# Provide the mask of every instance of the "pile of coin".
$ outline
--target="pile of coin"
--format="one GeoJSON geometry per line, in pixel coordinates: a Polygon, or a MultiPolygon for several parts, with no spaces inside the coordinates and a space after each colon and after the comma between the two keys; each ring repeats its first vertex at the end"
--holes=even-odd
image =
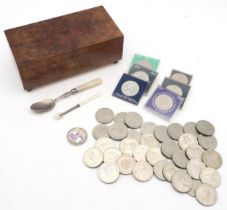
{"type": "Polygon", "coordinates": [[[98,178],[105,183],[113,183],[119,178],[120,174],[127,175],[132,174],[136,180],[144,182],[148,181],[152,178],[153,174],[160,180],[170,182],[176,191],[194,196],[202,204],[208,206],[213,205],[217,200],[217,195],[216,188],[220,185],[221,177],[217,169],[221,167],[222,163],[222,156],[215,150],[217,146],[217,141],[214,136],[215,128],[210,122],[203,120],[196,122],[187,122],[184,126],[178,123],[172,123],[168,126],[158,125],[152,122],[143,122],[143,118],[137,112],[121,112],[115,115],[111,109],[107,108],[101,108],[96,112],[95,117],[100,124],[96,125],[92,132],[94,138],[97,139],[93,147],[86,150],[83,157],[84,164],[90,168],[94,168],[98,167],[98,178]]]}

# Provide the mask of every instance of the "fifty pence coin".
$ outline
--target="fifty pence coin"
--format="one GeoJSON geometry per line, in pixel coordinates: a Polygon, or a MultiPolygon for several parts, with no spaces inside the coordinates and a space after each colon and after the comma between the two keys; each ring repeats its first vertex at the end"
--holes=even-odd
{"type": "Polygon", "coordinates": [[[154,130],[157,125],[155,123],[151,122],[147,122],[143,123],[143,124],[140,129],[140,132],[143,134],[153,134],[154,130]]]}
{"type": "Polygon", "coordinates": [[[121,157],[120,155],[116,161],[116,163],[118,166],[120,173],[126,175],[131,174],[135,163],[136,162],[134,158],[130,155],[121,155],[121,157]]]}
{"type": "Polygon", "coordinates": [[[154,131],[154,135],[158,140],[159,142],[163,142],[167,140],[172,140],[169,136],[167,132],[167,127],[163,125],[158,125],[160,126],[155,127],[154,131]]]}
{"type": "Polygon", "coordinates": [[[188,193],[190,196],[195,197],[195,192],[199,184],[200,186],[201,182],[202,181],[198,180],[192,179],[192,186],[189,192],[188,193]]]}
{"type": "Polygon", "coordinates": [[[121,87],[121,91],[124,95],[129,96],[129,97],[134,96],[138,94],[140,88],[138,84],[134,81],[131,80],[124,82],[121,87]]]}
{"type": "Polygon", "coordinates": [[[164,166],[163,170],[163,174],[166,180],[170,182],[171,182],[172,178],[173,175],[177,172],[184,171],[182,170],[184,169],[178,168],[172,161],[168,163],[164,166]]]}
{"type": "Polygon", "coordinates": [[[104,155],[104,162],[116,162],[117,158],[122,154],[120,150],[116,148],[112,147],[113,148],[109,148],[105,150],[104,155]]]}
{"type": "Polygon", "coordinates": [[[196,128],[199,132],[200,133],[204,135],[209,136],[213,135],[215,131],[215,127],[209,122],[205,120],[201,120],[196,123],[196,128]]]}
{"type": "Polygon", "coordinates": [[[140,140],[140,144],[146,145],[150,147],[156,147],[154,146],[161,147],[161,145],[154,136],[153,134],[144,134],[140,140]]]}
{"type": "Polygon", "coordinates": [[[147,145],[138,145],[134,150],[133,155],[135,160],[138,161],[146,161],[146,154],[149,148],[149,146],[147,145]]]}
{"type": "Polygon", "coordinates": [[[131,138],[136,139],[139,144],[139,142],[142,136],[138,131],[133,129],[129,129],[128,131],[128,135],[127,138],[131,138]]]}
{"type": "Polygon", "coordinates": [[[200,178],[203,183],[206,183],[216,188],[217,187],[220,185],[221,181],[221,177],[218,171],[215,169],[207,167],[202,170],[200,174],[200,178]]]}
{"type": "Polygon", "coordinates": [[[180,149],[180,148],[176,141],[173,140],[169,140],[164,142],[161,144],[161,150],[163,154],[165,157],[170,158],[172,157],[172,153],[175,151],[180,149]]]}
{"type": "Polygon", "coordinates": [[[130,112],[126,114],[125,118],[125,122],[128,127],[136,129],[136,128],[140,128],[142,126],[143,122],[143,118],[138,113],[134,112],[130,112]]]}
{"type": "Polygon", "coordinates": [[[186,168],[188,161],[189,161],[185,154],[185,151],[181,150],[177,150],[173,152],[172,157],[173,162],[179,167],[182,168],[186,168]]]}
{"type": "Polygon", "coordinates": [[[109,133],[110,137],[114,139],[115,140],[121,140],[125,138],[125,136],[126,138],[128,134],[128,130],[126,126],[122,124],[117,124],[119,123],[115,124],[114,124],[110,126],[109,133]]]}
{"type": "Polygon", "coordinates": [[[87,149],[84,154],[83,157],[83,161],[86,166],[93,168],[97,167],[102,163],[103,159],[103,154],[101,150],[100,151],[97,147],[94,147],[87,149]]]}
{"type": "Polygon", "coordinates": [[[172,180],[172,184],[175,189],[179,192],[185,193],[186,192],[190,191],[190,190],[192,187],[192,181],[191,177],[186,173],[184,172],[177,172],[173,175],[172,180]]]}
{"type": "Polygon", "coordinates": [[[191,134],[187,133],[182,134],[179,138],[179,147],[180,145],[181,149],[186,150],[189,145],[194,144],[198,144],[197,138],[191,134]]]}
{"type": "Polygon", "coordinates": [[[183,126],[181,124],[177,123],[173,123],[171,124],[167,127],[167,131],[170,137],[175,140],[178,140],[179,138],[183,133],[183,126]]]}
{"type": "Polygon", "coordinates": [[[107,125],[101,124],[99,124],[95,126],[92,131],[92,134],[95,139],[98,139],[102,137],[109,137],[109,126],[107,125]]]}
{"type": "Polygon", "coordinates": [[[147,160],[152,166],[156,164],[155,163],[159,161],[159,160],[163,160],[166,159],[162,154],[160,148],[158,147],[150,147],[146,154],[146,158],[147,160]]]}
{"type": "Polygon", "coordinates": [[[135,148],[139,145],[137,141],[137,140],[129,138],[127,138],[123,139],[120,143],[120,149],[123,154],[133,155],[135,148]]]}
{"type": "Polygon", "coordinates": [[[222,164],[222,158],[220,154],[216,151],[212,150],[208,150],[202,153],[202,160],[207,167],[210,167],[216,169],[220,168],[222,164]]]}
{"type": "Polygon", "coordinates": [[[209,136],[199,135],[198,140],[199,143],[204,149],[209,150],[214,150],[217,146],[217,139],[213,136],[209,136]]]}
{"type": "Polygon", "coordinates": [[[198,186],[196,190],[196,199],[202,204],[206,206],[210,206],[216,203],[217,199],[217,193],[215,188],[210,185],[206,184],[202,184],[198,185],[198,186]]]}
{"type": "Polygon", "coordinates": [[[98,169],[98,176],[101,181],[108,184],[111,183],[115,182],[119,177],[119,170],[116,164],[114,163],[103,163],[98,169]]]}
{"type": "Polygon", "coordinates": [[[194,122],[188,122],[184,125],[184,129],[183,127],[185,133],[189,133],[193,135],[198,138],[199,134],[196,128],[196,123],[194,122]]]}
{"type": "Polygon", "coordinates": [[[169,163],[168,160],[161,160],[157,162],[156,162],[154,166],[154,173],[157,178],[163,181],[166,180],[163,174],[163,168],[169,163]]]}
{"type": "Polygon", "coordinates": [[[201,146],[196,143],[194,144],[189,145],[186,149],[186,154],[189,159],[197,159],[201,160],[202,152],[203,154],[204,150],[201,146]]]}
{"type": "Polygon", "coordinates": [[[195,179],[199,179],[200,177],[200,172],[205,168],[206,168],[205,164],[200,160],[196,159],[194,159],[190,160],[187,164],[187,171],[190,176],[195,179]]]}
{"type": "Polygon", "coordinates": [[[95,146],[103,152],[109,148],[111,148],[115,146],[114,142],[109,138],[105,137],[103,137],[99,139],[95,142],[95,146]]]}
{"type": "Polygon", "coordinates": [[[152,178],[153,174],[153,169],[152,167],[148,162],[144,161],[139,161],[137,162],[136,162],[133,168],[133,175],[136,180],[143,182],[149,181],[152,178]]]}
{"type": "Polygon", "coordinates": [[[85,142],[87,139],[87,133],[85,129],[77,127],[70,129],[67,134],[67,138],[70,144],[71,143],[73,145],[78,146],[84,143],[85,143],[85,142]]]}
{"type": "Polygon", "coordinates": [[[104,124],[106,124],[112,122],[114,118],[114,113],[111,109],[107,108],[103,108],[99,109],[95,114],[95,117],[98,122],[104,124]]]}

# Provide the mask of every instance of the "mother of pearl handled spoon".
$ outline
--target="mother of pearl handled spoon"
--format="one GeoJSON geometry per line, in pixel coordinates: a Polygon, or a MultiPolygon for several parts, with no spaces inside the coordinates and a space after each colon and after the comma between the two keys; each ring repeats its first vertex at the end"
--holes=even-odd
{"type": "Polygon", "coordinates": [[[55,106],[56,102],[60,100],[61,99],[65,98],[76,93],[86,90],[99,85],[102,84],[102,80],[99,78],[92,80],[76,87],[67,92],[66,92],[63,94],[54,99],[45,99],[43,100],[32,104],[30,108],[34,111],[37,112],[42,113],[40,112],[45,112],[50,110],[55,106]]]}
{"type": "Polygon", "coordinates": [[[59,119],[63,118],[63,116],[67,114],[75,109],[76,109],[89,102],[95,99],[100,96],[102,95],[98,93],[95,94],[81,102],[82,103],[79,103],[74,106],[63,112],[58,113],[55,117],[55,119],[59,119]]]}

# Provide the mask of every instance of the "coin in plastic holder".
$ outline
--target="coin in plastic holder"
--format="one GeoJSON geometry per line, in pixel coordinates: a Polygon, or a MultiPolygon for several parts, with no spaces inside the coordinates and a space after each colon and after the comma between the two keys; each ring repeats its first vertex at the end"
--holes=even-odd
{"type": "Polygon", "coordinates": [[[155,113],[159,115],[164,118],[164,119],[169,120],[180,106],[183,101],[183,99],[182,97],[163,87],[159,86],[158,86],[150,98],[147,102],[145,106],[150,109],[155,113]]]}
{"type": "Polygon", "coordinates": [[[70,144],[71,143],[73,145],[78,146],[84,143],[85,143],[85,142],[87,139],[87,133],[85,129],[79,127],[75,127],[75,128],[70,129],[67,134],[67,138],[70,144]]]}
{"type": "Polygon", "coordinates": [[[119,98],[134,104],[138,104],[142,96],[148,85],[148,82],[137,78],[127,74],[123,74],[116,87],[112,95],[119,98]]]}
{"type": "Polygon", "coordinates": [[[155,79],[156,79],[157,73],[140,65],[136,64],[134,64],[130,69],[128,73],[133,76],[139,79],[149,82],[147,87],[145,91],[147,93],[149,90],[155,79]]]}
{"type": "Polygon", "coordinates": [[[170,78],[179,82],[185,84],[189,85],[191,81],[193,76],[188,74],[181,71],[179,71],[174,69],[171,71],[170,78]]]}

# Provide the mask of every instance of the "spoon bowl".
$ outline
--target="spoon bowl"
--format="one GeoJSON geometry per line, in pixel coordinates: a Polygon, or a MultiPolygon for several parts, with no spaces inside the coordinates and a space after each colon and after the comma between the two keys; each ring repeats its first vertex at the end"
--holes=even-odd
{"type": "Polygon", "coordinates": [[[40,113],[45,112],[50,110],[55,106],[56,100],[52,99],[45,99],[43,100],[32,104],[30,108],[31,108],[31,110],[35,111],[40,113]]]}

